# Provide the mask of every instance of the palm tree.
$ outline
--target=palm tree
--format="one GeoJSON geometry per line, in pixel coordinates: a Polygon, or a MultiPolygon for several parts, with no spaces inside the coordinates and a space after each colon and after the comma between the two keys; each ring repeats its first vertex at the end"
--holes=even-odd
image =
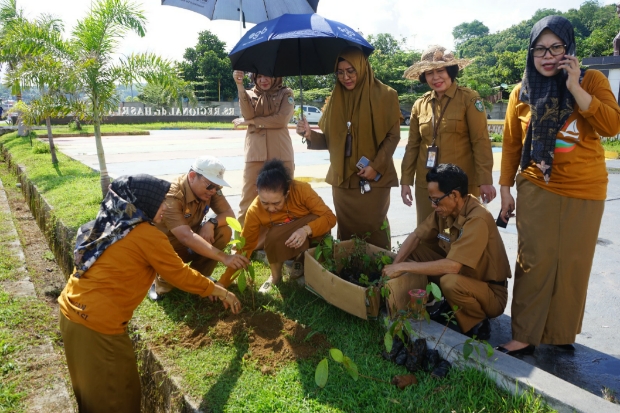
{"type": "MultiPolygon", "coordinates": [[[[20,56],[5,46],[10,32],[15,26],[21,24],[24,20],[23,11],[17,8],[16,0],[2,0],[0,3],[0,67],[4,64],[6,64],[8,70],[14,70],[20,60],[20,56]]],[[[18,79],[15,79],[13,83],[10,84],[11,88],[11,93],[16,96],[17,101],[21,101],[21,84],[18,79]]]]}
{"type": "Polygon", "coordinates": [[[73,80],[76,89],[83,94],[88,104],[89,116],[93,122],[100,174],[100,183],[103,196],[107,194],[110,179],[107,170],[104,151],[101,139],[101,123],[104,116],[117,108],[120,100],[115,87],[119,83],[144,81],[164,87],[173,91],[178,90],[182,81],[172,63],[153,54],[135,54],[123,59],[115,59],[114,55],[119,42],[129,32],[133,32],[142,37],[145,35],[145,16],[131,0],[98,0],[84,18],[78,21],[69,39],[65,41],[51,31],[45,32],[30,25],[19,25],[19,40],[15,40],[21,48],[22,52],[51,53],[59,60],[65,60],[75,73],[73,80]]]}

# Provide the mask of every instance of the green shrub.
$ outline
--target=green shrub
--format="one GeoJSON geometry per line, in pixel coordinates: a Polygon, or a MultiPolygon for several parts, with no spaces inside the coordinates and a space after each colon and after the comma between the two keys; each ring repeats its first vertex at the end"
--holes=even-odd
{"type": "Polygon", "coordinates": [[[43,154],[50,153],[50,148],[49,144],[40,142],[36,141],[38,142],[35,142],[32,148],[32,152],[35,154],[43,154]]]}
{"type": "Polygon", "coordinates": [[[490,135],[492,143],[493,142],[501,142],[503,141],[503,137],[501,134],[497,133],[491,133],[490,135]]]}

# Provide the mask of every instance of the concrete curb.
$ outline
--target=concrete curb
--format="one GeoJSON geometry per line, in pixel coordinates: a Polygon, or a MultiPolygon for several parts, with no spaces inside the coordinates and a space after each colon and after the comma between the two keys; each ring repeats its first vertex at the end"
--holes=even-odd
{"type": "Polygon", "coordinates": [[[437,347],[442,357],[459,366],[471,366],[488,374],[501,387],[515,394],[524,392],[531,388],[546,401],[548,405],[562,413],[571,413],[575,412],[584,413],[594,412],[601,413],[620,413],[620,406],[607,401],[589,392],[516,358],[495,351],[491,357],[487,358],[481,347],[480,356],[474,351],[467,362],[463,358],[462,346],[468,337],[447,328],[442,336],[445,327],[433,321],[429,324],[424,321],[421,323],[411,323],[414,331],[427,340],[429,348],[435,347],[440,336],[441,340],[437,347]]]}

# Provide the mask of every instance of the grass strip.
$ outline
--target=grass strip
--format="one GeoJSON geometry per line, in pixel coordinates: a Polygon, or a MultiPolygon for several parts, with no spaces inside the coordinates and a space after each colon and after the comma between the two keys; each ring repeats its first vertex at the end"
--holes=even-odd
{"type": "MultiPolygon", "coordinates": [[[[402,391],[387,383],[362,378],[355,382],[335,363],[331,363],[329,380],[325,389],[319,389],[314,382],[314,370],[319,360],[327,355],[327,350],[309,359],[280,363],[276,368],[266,370],[250,358],[248,336],[242,332],[227,338],[217,337],[208,325],[214,316],[221,318],[227,315],[221,304],[176,290],[170,293],[161,302],[144,301],[136,311],[133,323],[141,337],[165,356],[165,364],[170,373],[181,378],[184,390],[194,399],[201,400],[202,408],[215,412],[253,412],[276,411],[299,412],[449,412],[453,411],[552,412],[533,392],[515,396],[499,388],[485,374],[473,369],[453,369],[445,380],[435,380],[425,373],[417,373],[419,384],[402,391]],[[192,335],[202,335],[211,340],[208,345],[190,345],[187,331],[192,335]]],[[[380,322],[362,321],[330,305],[290,281],[266,295],[257,295],[257,309],[277,312],[327,337],[332,346],[340,349],[358,365],[361,374],[389,382],[394,375],[406,374],[406,370],[382,359],[380,354],[384,332],[380,322]]],[[[98,174],[61,154],[58,168],[52,167],[48,154],[33,154],[28,140],[11,134],[0,137],[0,141],[10,151],[16,162],[26,165],[29,178],[37,185],[54,208],[58,218],[74,229],[95,216],[100,200],[98,174]]],[[[269,268],[256,262],[258,286],[269,276],[269,268]]],[[[241,296],[246,311],[252,311],[250,293],[241,296]]],[[[220,264],[214,274],[217,278],[224,270],[220,264]]]]}
{"type": "MultiPolygon", "coordinates": [[[[359,373],[382,381],[363,379],[354,382],[338,364],[331,362],[328,383],[324,389],[319,389],[314,382],[314,371],[320,359],[327,356],[327,351],[313,358],[286,363],[265,373],[263,367],[250,359],[247,337],[242,334],[224,340],[213,335],[213,329],[205,329],[213,313],[213,306],[222,306],[180,291],[173,291],[161,302],[144,301],[135,313],[134,322],[144,340],[164,354],[171,374],[182,378],[184,390],[195,400],[201,401],[201,408],[216,412],[255,412],[276,411],[299,412],[450,412],[454,411],[475,412],[481,411],[504,412],[553,412],[539,397],[530,391],[518,397],[500,389],[486,374],[471,368],[461,370],[455,367],[445,380],[436,380],[426,373],[416,372],[419,384],[402,391],[389,384],[394,375],[408,374],[404,368],[384,360],[380,354],[384,331],[380,322],[361,320],[329,305],[293,282],[285,282],[270,295],[257,295],[257,309],[278,312],[327,337],[334,348],[339,348],[359,366],[359,373]],[[208,345],[193,346],[202,334],[213,339],[208,345]]],[[[269,276],[269,268],[255,264],[257,268],[257,286],[269,276]]],[[[244,303],[244,311],[252,311],[249,291],[242,295],[232,287],[244,303]]],[[[216,279],[223,270],[221,265],[216,268],[216,279]]],[[[221,317],[228,315],[222,311],[221,317]]]]}
{"type": "Polygon", "coordinates": [[[53,208],[56,218],[62,221],[65,226],[75,230],[82,224],[95,218],[102,198],[99,181],[99,173],[59,152],[57,154],[59,162],[57,166],[52,166],[50,154],[40,151],[37,144],[31,147],[29,137],[18,137],[16,132],[0,136],[0,141],[5,149],[10,152],[14,163],[25,166],[28,177],[37,187],[39,191],[53,208]]]}
{"type": "MultiPolygon", "coordinates": [[[[233,123],[223,122],[156,122],[152,123],[130,124],[101,124],[101,133],[122,133],[154,130],[197,129],[233,129],[233,123]]],[[[73,127],[65,125],[56,125],[52,127],[52,134],[82,134],[86,133],[93,134],[95,128],[91,125],[82,125],[82,130],[77,130],[73,127]]],[[[47,135],[47,129],[37,129],[33,131],[38,135],[47,135]]]]}

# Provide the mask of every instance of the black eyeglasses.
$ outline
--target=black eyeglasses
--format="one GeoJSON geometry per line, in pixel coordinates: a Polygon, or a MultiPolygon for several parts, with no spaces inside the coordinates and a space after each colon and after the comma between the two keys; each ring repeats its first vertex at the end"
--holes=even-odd
{"type": "Polygon", "coordinates": [[[548,51],[552,56],[556,56],[564,54],[566,49],[566,45],[562,44],[555,44],[547,48],[542,46],[537,46],[530,49],[534,57],[544,57],[548,51]]]}
{"type": "Polygon", "coordinates": [[[440,197],[436,199],[434,199],[429,196],[428,197],[428,198],[431,202],[433,204],[436,206],[438,206],[441,201],[442,200],[450,195],[455,188],[454,188],[447,193],[440,197]]]}
{"type": "Polygon", "coordinates": [[[217,185],[209,181],[208,179],[201,175],[201,177],[209,183],[206,187],[206,190],[209,191],[214,190],[214,189],[218,191],[222,189],[223,187],[219,185],[217,185]]]}

